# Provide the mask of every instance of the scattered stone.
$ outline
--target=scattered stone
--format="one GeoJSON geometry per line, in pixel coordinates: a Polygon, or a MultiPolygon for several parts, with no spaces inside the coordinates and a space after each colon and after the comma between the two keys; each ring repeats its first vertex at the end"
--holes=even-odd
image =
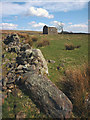
{"type": "Polygon", "coordinates": [[[48,62],[54,64],[56,62],[53,60],[48,60],[48,62]]]}

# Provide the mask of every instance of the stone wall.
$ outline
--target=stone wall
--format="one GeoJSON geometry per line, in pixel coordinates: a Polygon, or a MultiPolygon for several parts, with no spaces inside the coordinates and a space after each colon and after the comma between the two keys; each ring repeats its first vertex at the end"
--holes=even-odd
{"type": "Polygon", "coordinates": [[[57,34],[57,29],[54,27],[48,27],[48,34],[57,34]]]}
{"type": "MultiPolygon", "coordinates": [[[[49,79],[47,75],[48,73],[48,69],[47,62],[44,57],[42,53],[39,49],[33,49],[28,43],[26,44],[22,42],[21,44],[20,39],[17,34],[11,34],[13,35],[8,35],[6,39],[3,42],[5,43],[6,47],[5,51],[7,52],[14,53],[14,51],[17,55],[14,63],[10,63],[10,62],[6,64],[6,67],[10,69],[7,74],[2,80],[2,89],[8,91],[12,93],[13,89],[16,86],[14,85],[18,85],[19,89],[23,84],[23,89],[26,89],[28,95],[33,101],[40,109],[43,112],[48,116],[46,117],[57,118],[70,118],[72,113],[72,109],[73,107],[71,102],[68,98],[62,91],[57,88],[55,84],[52,83],[49,79]]],[[[53,60],[52,62],[54,62],[53,60]]]]}

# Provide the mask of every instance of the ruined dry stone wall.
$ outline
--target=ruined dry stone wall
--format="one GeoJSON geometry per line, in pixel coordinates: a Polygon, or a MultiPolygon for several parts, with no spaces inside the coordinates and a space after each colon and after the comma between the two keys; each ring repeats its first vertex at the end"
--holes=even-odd
{"type": "Polygon", "coordinates": [[[8,71],[7,75],[3,77],[2,81],[3,85],[3,89],[7,89],[7,87],[10,91],[14,86],[14,84],[18,84],[19,88],[22,83],[27,92],[30,97],[36,104],[40,109],[42,111],[49,117],[56,118],[70,118],[72,111],[72,104],[71,102],[64,93],[57,88],[48,78],[46,75],[48,75],[48,68],[47,63],[42,53],[39,49],[34,49],[28,44],[24,44],[20,43],[20,40],[17,34],[13,34],[8,36],[7,37],[4,41],[7,47],[6,48],[6,52],[11,52],[11,53],[15,52],[17,54],[16,61],[15,63],[9,63],[8,62],[7,67],[11,69],[8,71]]]}

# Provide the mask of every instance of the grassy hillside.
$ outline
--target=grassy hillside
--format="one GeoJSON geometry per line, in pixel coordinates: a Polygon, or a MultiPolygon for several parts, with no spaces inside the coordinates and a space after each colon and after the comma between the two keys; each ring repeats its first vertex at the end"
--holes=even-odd
{"type": "MultiPolygon", "coordinates": [[[[71,34],[64,35],[66,34],[62,35],[63,34],[59,35],[43,35],[37,36],[38,38],[38,40],[42,41],[43,39],[46,40],[50,41],[50,45],[44,47],[40,47],[40,48],[43,53],[44,57],[48,60],[55,60],[55,64],[51,64],[51,63],[48,64],[50,76],[48,77],[54,82],[56,82],[62,74],[65,69],[71,66],[71,67],[75,67],[78,66],[83,65],[83,64],[88,62],[88,35],[69,35],[71,34]],[[78,48],[77,48],[73,50],[65,50],[65,44],[67,43],[73,43],[75,45],[79,45],[82,47],[78,48]],[[61,67],[59,71],[57,69],[58,66],[61,67]],[[62,66],[63,63],[63,68],[62,66]]],[[[37,43],[34,43],[35,48],[37,45],[37,43]]]]}
{"type": "MultiPolygon", "coordinates": [[[[27,34],[29,35],[28,38],[21,37],[21,42],[24,40],[29,43],[32,42],[32,46],[33,48],[37,48],[37,45],[41,43],[40,42],[44,41],[48,41],[49,43],[49,45],[41,47],[38,47],[42,52],[46,60],[53,60],[56,62],[54,63],[48,63],[49,72],[49,76],[48,76],[52,82],[56,84],[58,87],[60,89],[65,93],[67,94],[69,98],[71,98],[66,92],[65,90],[69,91],[71,86],[72,80],[74,80],[73,81],[77,79],[80,80],[82,79],[83,81],[78,82],[74,83],[73,85],[80,83],[81,87],[79,90],[80,95],[77,99],[83,98],[82,97],[82,95],[83,93],[80,93],[81,90],[82,92],[84,88],[84,96],[86,100],[86,94],[88,94],[88,89],[87,91],[88,86],[84,87],[85,78],[87,82],[87,76],[77,78],[79,77],[76,76],[84,76],[81,74],[86,74],[86,68],[83,66],[86,66],[88,63],[88,35],[80,34],[63,34],[53,35],[33,34],[30,35],[29,32],[27,32],[23,35],[27,34]],[[65,48],[65,44],[72,44],[75,46],[76,46],[80,45],[81,47],[80,48],[76,48],[73,50],[66,50],[65,48]],[[63,87],[62,81],[66,80],[65,81],[65,83],[68,79],[69,77],[70,81],[66,84],[67,86],[69,82],[69,85],[66,90],[64,85],[63,87]],[[77,75],[73,78],[73,76],[71,76],[75,73],[77,75]],[[32,41],[33,36],[36,40],[32,41]],[[83,71],[85,72],[80,72],[80,70],[83,71]],[[75,72],[75,68],[76,70],[78,72],[75,72]],[[83,83],[82,86],[81,83],[81,82],[83,83]],[[67,72],[68,69],[69,73],[67,72]],[[66,74],[68,73],[68,75],[66,74]]],[[[37,117],[45,117],[45,115],[41,112],[38,109],[34,104],[29,97],[23,94],[22,91],[18,90],[22,93],[19,93],[23,95],[22,100],[19,96],[17,99],[18,103],[17,111],[19,112],[22,111],[26,113],[29,118],[37,117]],[[29,104],[29,105],[26,105],[26,101],[29,104]],[[23,105],[24,103],[24,107],[23,105]],[[30,104],[29,103],[30,101],[30,104]]],[[[13,118],[14,116],[14,112],[15,111],[11,112],[13,108],[12,109],[13,103],[13,99],[15,99],[12,94],[10,97],[6,99],[4,104],[3,105],[3,117],[7,117],[8,113],[10,115],[9,116],[13,118]],[[9,113],[8,111],[8,106],[10,110],[9,113]],[[12,103],[12,104],[10,103],[11,101],[12,103]]],[[[77,109],[80,113],[74,110],[73,113],[75,118],[76,117],[86,116],[84,115],[83,116],[81,111],[85,109],[80,106],[83,106],[83,103],[80,102],[80,99],[78,102],[75,98],[74,100],[71,99],[73,103],[75,109],[77,108],[77,109]],[[78,109],[79,106],[80,109],[78,109]],[[76,107],[77,105],[78,107],[76,107]],[[77,103],[79,104],[76,104],[77,103]]],[[[5,53],[6,55],[6,56],[3,61],[4,62],[5,62],[5,59],[9,59],[9,62],[13,61],[11,60],[13,59],[11,54],[9,53],[5,53]]],[[[7,33],[6,33],[2,35],[4,39],[7,33]]],[[[77,95],[75,90],[74,92],[70,91],[71,92],[77,95]]],[[[5,52],[4,50],[4,44],[3,47],[3,53],[5,52]]],[[[15,54],[13,54],[13,57],[15,57],[15,54]]],[[[3,68],[5,68],[5,64],[3,66],[3,68]]],[[[77,85],[75,89],[77,89],[77,85]]],[[[81,100],[82,102],[83,100],[83,99],[81,100]]]]}

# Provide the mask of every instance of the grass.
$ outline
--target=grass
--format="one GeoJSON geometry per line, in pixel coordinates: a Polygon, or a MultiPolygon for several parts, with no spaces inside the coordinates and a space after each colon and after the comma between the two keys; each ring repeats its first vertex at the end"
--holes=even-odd
{"type": "Polygon", "coordinates": [[[74,50],[76,48],[80,48],[82,46],[78,45],[76,46],[71,43],[65,43],[65,46],[66,50],[74,50]]]}
{"type": "Polygon", "coordinates": [[[41,118],[46,116],[41,112],[39,110],[33,102],[28,96],[23,94],[22,91],[19,90],[20,93],[21,91],[22,99],[19,95],[18,97],[18,93],[17,91],[17,96],[13,96],[12,94],[9,94],[9,97],[5,99],[4,103],[2,107],[2,110],[3,116],[1,117],[6,118],[15,118],[15,114],[16,115],[20,112],[21,112],[25,113],[26,117],[26,118],[30,118],[37,117],[37,118],[41,117],[41,118]],[[14,105],[16,105],[16,107],[14,110],[14,105]]]}
{"type": "MultiPolygon", "coordinates": [[[[49,70],[49,74],[50,74],[49,78],[55,83],[58,80],[59,76],[62,76],[64,71],[67,67],[72,66],[74,67],[75,66],[81,65],[86,62],[88,62],[88,35],[53,35],[55,36],[51,35],[40,35],[39,37],[38,35],[38,40],[40,40],[40,41],[44,39],[45,39],[49,40],[50,44],[49,46],[41,47],[40,48],[44,56],[47,60],[49,59],[57,61],[55,63],[55,64],[48,63],[50,64],[48,64],[49,70]],[[75,46],[77,45],[81,45],[81,47],[77,49],[77,48],[72,51],[69,50],[65,50],[65,46],[63,45],[68,42],[67,38],[69,38],[70,42],[72,42],[75,46]],[[64,65],[63,70],[60,69],[58,72],[57,67],[61,65],[63,63],[64,65]]],[[[34,46],[35,48],[37,45],[37,43],[35,43],[34,46]]]]}
{"type": "Polygon", "coordinates": [[[36,42],[38,39],[38,37],[34,36],[31,37],[31,38],[33,42],[36,42]]]}
{"type": "Polygon", "coordinates": [[[73,112],[75,115],[76,116],[84,118],[88,118],[89,114],[89,107],[87,107],[89,103],[90,102],[86,102],[89,101],[89,89],[90,91],[89,84],[90,72],[90,68],[85,64],[86,65],[82,65],[82,70],[80,67],[76,68],[74,68],[74,69],[70,67],[70,68],[65,71],[65,75],[62,82],[57,84],[58,85],[62,84],[63,85],[62,90],[69,98],[72,101],[73,105],[73,112]]]}
{"type": "Polygon", "coordinates": [[[50,45],[50,44],[49,40],[41,40],[43,41],[39,41],[37,44],[37,48],[40,47],[46,46],[50,45]]]}
{"type": "MultiPolygon", "coordinates": [[[[50,63],[48,63],[49,72],[49,76],[48,76],[52,82],[56,84],[60,90],[61,89],[64,93],[69,90],[65,90],[64,84],[63,86],[61,83],[61,82],[65,76],[65,72],[68,70],[70,70],[65,79],[63,80],[67,80],[68,75],[70,77],[69,73],[71,73],[72,75],[70,79],[71,80],[69,86],[75,80],[76,80],[77,76],[73,80],[72,77],[74,73],[74,67],[75,69],[76,67],[75,71],[76,70],[75,72],[81,76],[84,70],[85,72],[86,68],[82,67],[83,64],[88,63],[88,35],[76,34],[67,34],[49,35],[35,34],[34,37],[38,39],[34,42],[31,38],[33,37],[33,35],[29,35],[25,42],[31,44],[32,42],[32,47],[35,48],[37,48],[38,43],[43,42],[43,40],[47,40],[49,43],[49,45],[41,47],[39,47],[43,54],[47,61],[48,60],[54,60],[55,62],[54,64],[50,63]],[[75,46],[77,46],[74,50],[66,50],[65,48],[65,44],[67,43],[71,43],[75,46]],[[79,44],[81,47],[78,48],[78,46],[79,44]],[[81,70],[82,68],[82,73],[81,73],[80,69],[81,70]],[[63,67],[62,65],[63,63],[63,67]],[[58,68],[60,69],[57,69],[58,68]]],[[[32,102],[30,103],[33,105],[24,106],[24,107],[27,112],[27,117],[31,118],[39,116],[43,116],[42,113],[37,114],[35,111],[38,111],[36,107],[34,107],[34,109],[30,106],[34,105],[30,98],[28,100],[32,102]]],[[[24,99],[26,98],[24,97],[27,95],[22,95],[24,96],[22,101],[19,97],[18,100],[18,106],[17,111],[20,112],[22,107],[21,103],[21,101],[23,105],[25,100],[26,103],[28,101],[24,99]]],[[[80,93],[81,95],[77,97],[76,97],[75,101],[72,100],[74,106],[80,106],[84,104],[82,103],[78,103],[80,96],[82,99],[82,93],[80,93]]],[[[5,101],[6,101],[3,108],[4,109],[3,116],[5,115],[7,118],[7,114],[12,114],[12,118],[13,116],[13,114],[6,111],[5,110],[6,108],[5,107],[9,106],[8,101],[10,100],[6,99],[5,101]]],[[[10,55],[10,53],[5,53],[6,55],[3,61],[4,62],[8,57],[9,61],[12,61],[12,58],[16,56],[17,55],[10,55]]],[[[75,117],[76,116],[79,117],[83,115],[81,114],[79,114],[77,110],[76,112],[75,109],[73,112],[75,117]]],[[[76,81],[77,84],[79,83],[81,85],[81,83],[84,82],[85,78],[81,79],[82,77],[79,78],[80,81],[78,82],[76,81]],[[83,81],[81,81],[82,79],[83,81]]],[[[83,87],[81,86],[80,87],[79,91],[82,90],[83,87]]],[[[69,98],[72,97],[70,93],[69,96],[67,95],[69,98]]],[[[29,31],[25,33],[27,33],[27,34],[31,34],[30,33],[29,31]]],[[[77,93],[75,90],[74,93],[75,94],[77,95],[77,93]]],[[[23,40],[23,38],[21,38],[21,43],[23,40]]],[[[11,97],[10,97],[9,99],[15,99],[11,97]]],[[[5,52],[4,50],[3,48],[3,52],[5,52]]],[[[69,83],[68,81],[67,85],[69,83]]],[[[84,97],[86,96],[85,94],[84,97]]],[[[78,108],[76,109],[78,110],[78,108]]],[[[82,107],[81,109],[83,109],[82,107]]],[[[4,38],[4,35],[3,36],[4,38]]],[[[4,66],[5,68],[5,65],[4,66]]]]}

